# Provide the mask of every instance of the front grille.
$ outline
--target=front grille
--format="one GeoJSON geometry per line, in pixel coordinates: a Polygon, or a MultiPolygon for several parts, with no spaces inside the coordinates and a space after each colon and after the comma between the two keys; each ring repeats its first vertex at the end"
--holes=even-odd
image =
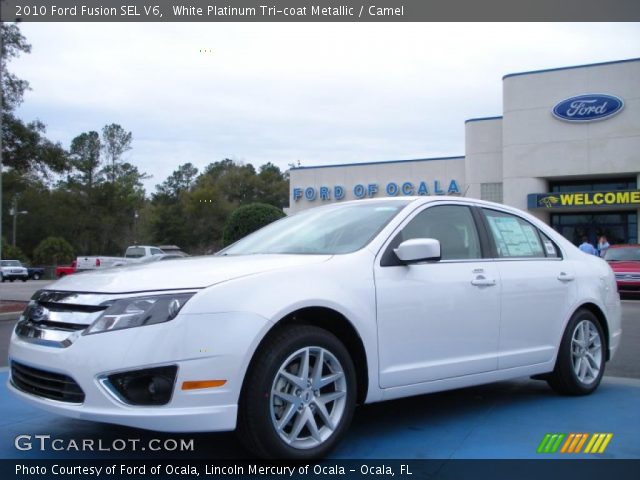
{"type": "Polygon", "coordinates": [[[640,273],[632,272],[628,272],[630,273],[616,273],[615,276],[616,280],[621,281],[640,281],[640,273]]]}
{"type": "Polygon", "coordinates": [[[68,376],[38,369],[31,367],[12,361],[11,364],[11,381],[14,386],[23,392],[42,397],[55,400],[72,403],[80,403],[84,402],[85,396],[84,392],[74,379],[68,376]]]}

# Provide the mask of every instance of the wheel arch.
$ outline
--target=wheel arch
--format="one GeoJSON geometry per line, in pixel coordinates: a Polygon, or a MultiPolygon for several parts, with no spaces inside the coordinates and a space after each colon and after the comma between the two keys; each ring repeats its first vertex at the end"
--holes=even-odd
{"type": "Polygon", "coordinates": [[[605,359],[607,362],[610,358],[610,352],[609,345],[610,335],[608,323],[605,315],[601,308],[594,303],[588,302],[581,305],[575,310],[576,312],[581,309],[589,310],[597,319],[604,333],[605,337],[605,359]]]}
{"type": "Polygon", "coordinates": [[[240,396],[244,395],[247,374],[253,366],[267,340],[284,328],[290,325],[310,325],[324,329],[336,336],[345,346],[351,355],[356,373],[357,389],[356,400],[358,404],[364,403],[367,395],[369,385],[368,364],[364,343],[352,323],[341,313],[331,308],[316,306],[311,306],[298,309],[289,313],[275,323],[263,337],[254,351],[247,367],[243,381],[240,396]]]}

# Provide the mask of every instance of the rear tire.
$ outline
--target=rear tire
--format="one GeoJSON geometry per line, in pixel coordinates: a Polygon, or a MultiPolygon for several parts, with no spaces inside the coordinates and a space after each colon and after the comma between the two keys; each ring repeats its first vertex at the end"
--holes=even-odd
{"type": "Polygon", "coordinates": [[[238,436],[245,447],[263,459],[283,458],[306,460],[323,457],[338,443],[347,430],[352,419],[356,401],[356,377],[352,359],[343,344],[332,334],[318,327],[301,325],[287,327],[273,334],[260,348],[246,376],[239,407],[238,436]]]}
{"type": "Polygon", "coordinates": [[[36,273],[34,273],[32,279],[35,280],[39,280],[40,278],[40,274],[36,273]]]}
{"type": "Polygon", "coordinates": [[[547,379],[550,386],[559,393],[569,395],[586,395],[592,393],[600,384],[605,368],[605,357],[606,347],[604,333],[597,317],[587,309],[580,309],[571,318],[564,332],[554,370],[547,379]]]}

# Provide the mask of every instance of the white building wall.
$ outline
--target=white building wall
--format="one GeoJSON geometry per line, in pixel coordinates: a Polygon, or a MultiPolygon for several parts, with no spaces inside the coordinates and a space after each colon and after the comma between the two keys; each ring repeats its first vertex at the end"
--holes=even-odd
{"type": "Polygon", "coordinates": [[[570,177],[577,178],[623,175],[635,176],[640,169],[640,62],[628,62],[518,75],[505,77],[503,93],[503,167],[505,203],[521,208],[526,208],[526,196],[521,188],[525,185],[534,183],[531,179],[547,179],[553,177],[570,177]],[[554,106],[561,100],[584,93],[608,93],[622,98],[626,105],[616,116],[599,121],[584,123],[571,123],[554,118],[551,112],[554,106]]]}
{"type": "Polygon", "coordinates": [[[502,150],[503,146],[502,133],[502,118],[477,119],[470,120],[465,123],[465,176],[467,184],[466,197],[481,198],[481,183],[502,183],[503,177],[502,150]]]}

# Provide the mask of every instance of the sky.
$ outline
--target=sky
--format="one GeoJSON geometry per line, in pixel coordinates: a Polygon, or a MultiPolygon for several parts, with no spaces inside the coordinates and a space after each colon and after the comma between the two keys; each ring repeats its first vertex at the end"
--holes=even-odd
{"type": "Polygon", "coordinates": [[[41,119],[47,126],[47,137],[68,148],[74,136],[116,122],[133,133],[133,148],[125,158],[153,177],[144,182],[148,195],[180,165],[190,161],[199,168],[227,157],[257,167],[270,161],[285,171],[289,164],[315,165],[464,155],[464,121],[469,118],[502,115],[502,76],[510,73],[640,57],[640,23],[534,23],[170,23],[29,23],[19,26],[33,50],[10,63],[9,68],[31,85],[17,114],[25,120],[41,119]]]}

